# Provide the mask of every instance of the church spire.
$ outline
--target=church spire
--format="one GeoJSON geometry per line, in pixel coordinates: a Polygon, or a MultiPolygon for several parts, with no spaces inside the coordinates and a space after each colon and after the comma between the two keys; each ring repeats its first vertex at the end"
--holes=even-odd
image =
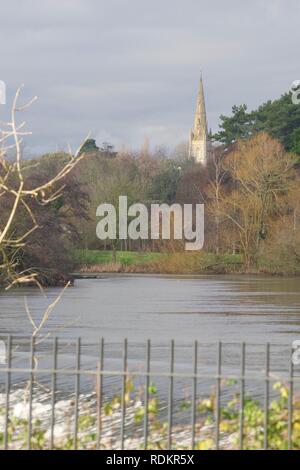
{"type": "Polygon", "coordinates": [[[207,138],[207,123],[204,92],[202,73],[201,71],[197,101],[196,110],[194,122],[194,130],[193,128],[194,139],[199,140],[203,140],[207,138]]]}
{"type": "Polygon", "coordinates": [[[207,163],[210,153],[211,145],[208,134],[206,113],[204,91],[202,73],[201,73],[195,113],[193,130],[192,128],[190,135],[189,148],[189,157],[194,159],[196,162],[200,163],[205,166],[207,163]]]}

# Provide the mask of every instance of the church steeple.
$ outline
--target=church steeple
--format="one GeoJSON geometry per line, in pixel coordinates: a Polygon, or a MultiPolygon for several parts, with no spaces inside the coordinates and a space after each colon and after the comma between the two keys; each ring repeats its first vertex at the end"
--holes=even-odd
{"type": "Polygon", "coordinates": [[[190,134],[189,153],[189,158],[194,158],[196,162],[206,165],[208,157],[208,153],[210,146],[208,135],[207,124],[205,101],[203,82],[202,74],[201,72],[200,78],[199,87],[196,106],[196,110],[194,120],[194,126],[190,134]]]}
{"type": "Polygon", "coordinates": [[[195,116],[194,121],[194,128],[193,132],[194,136],[194,139],[198,140],[207,139],[207,123],[204,92],[203,84],[202,73],[201,71],[197,101],[195,116]]]}

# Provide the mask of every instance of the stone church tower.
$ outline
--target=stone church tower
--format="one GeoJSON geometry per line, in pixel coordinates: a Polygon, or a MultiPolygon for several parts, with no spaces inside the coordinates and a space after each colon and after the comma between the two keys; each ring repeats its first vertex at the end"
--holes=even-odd
{"type": "Polygon", "coordinates": [[[206,166],[209,156],[211,147],[211,143],[209,139],[207,128],[207,123],[205,103],[202,75],[201,73],[198,95],[197,98],[196,110],[194,122],[194,126],[190,133],[189,144],[189,158],[194,158],[196,162],[206,166]]]}

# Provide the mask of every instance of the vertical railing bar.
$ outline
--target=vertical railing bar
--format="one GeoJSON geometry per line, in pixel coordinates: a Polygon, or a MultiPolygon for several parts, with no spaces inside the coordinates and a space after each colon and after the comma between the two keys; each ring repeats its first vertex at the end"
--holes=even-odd
{"type": "Polygon", "coordinates": [[[78,444],[78,425],[79,409],[79,405],[80,383],[80,369],[81,363],[80,359],[81,355],[81,339],[80,336],[77,340],[76,345],[76,363],[75,384],[75,399],[74,420],[74,450],[77,450],[78,444]]]}
{"type": "Polygon", "coordinates": [[[194,450],[195,448],[195,437],[196,415],[196,411],[197,389],[197,377],[196,379],[197,371],[198,347],[198,344],[197,339],[194,343],[193,366],[193,371],[194,375],[193,379],[192,400],[191,422],[192,430],[191,449],[194,450]]]}
{"type": "Polygon", "coordinates": [[[219,448],[220,426],[220,405],[221,389],[220,384],[221,386],[221,381],[222,357],[222,342],[218,342],[217,347],[217,368],[216,389],[216,397],[215,418],[215,447],[217,451],[219,448]]]}
{"type": "Polygon", "coordinates": [[[293,354],[293,348],[291,351],[290,363],[289,374],[289,387],[288,408],[288,450],[292,450],[293,448],[293,377],[294,373],[293,354]]]}
{"type": "Polygon", "coordinates": [[[57,348],[58,344],[57,341],[57,337],[55,337],[53,341],[53,362],[52,379],[52,383],[51,390],[52,388],[51,401],[51,420],[50,427],[51,425],[50,434],[50,449],[53,450],[54,446],[54,437],[55,415],[55,406],[56,396],[55,398],[56,392],[56,385],[57,363],[57,348]]]}
{"type": "Polygon", "coordinates": [[[173,416],[173,392],[174,376],[173,378],[174,370],[174,341],[172,338],[170,345],[170,370],[169,383],[168,404],[168,449],[166,450],[172,450],[172,438],[173,416]]]}
{"type": "Polygon", "coordinates": [[[194,356],[193,363],[194,367],[193,368],[194,376],[193,381],[192,402],[192,450],[196,449],[195,448],[195,438],[196,416],[196,412],[197,390],[197,379],[196,374],[197,376],[198,360],[198,341],[194,341],[194,356]]]}
{"type": "Polygon", "coordinates": [[[102,425],[102,409],[103,387],[103,377],[102,373],[104,364],[104,339],[102,336],[100,343],[100,352],[98,374],[98,397],[97,418],[97,449],[99,450],[101,445],[102,425]]]}
{"type": "Polygon", "coordinates": [[[29,392],[29,396],[28,423],[28,438],[27,447],[29,451],[31,448],[32,422],[32,409],[33,393],[33,389],[35,362],[34,354],[35,350],[35,337],[33,336],[31,337],[30,346],[30,369],[29,392]]]}
{"type": "Polygon", "coordinates": [[[150,378],[149,373],[150,375],[150,364],[151,344],[150,339],[148,339],[146,345],[146,366],[145,387],[144,408],[144,449],[147,450],[148,444],[148,418],[149,398],[149,392],[150,378]]]}
{"type": "Polygon", "coordinates": [[[7,339],[7,370],[6,379],[5,400],[5,412],[4,433],[4,450],[8,450],[8,436],[9,416],[10,398],[11,378],[11,374],[10,367],[11,369],[12,347],[12,338],[10,334],[7,339]]]}
{"type": "Polygon", "coordinates": [[[121,408],[121,437],[120,435],[121,443],[121,450],[124,450],[125,430],[126,408],[126,398],[127,376],[127,357],[128,345],[127,338],[124,339],[123,352],[123,368],[122,387],[121,408]]]}
{"type": "Polygon", "coordinates": [[[264,450],[268,450],[268,431],[269,409],[269,383],[270,361],[270,344],[268,343],[266,344],[265,357],[265,384],[264,405],[264,450]]]}
{"type": "Polygon", "coordinates": [[[244,411],[245,383],[245,378],[244,380],[245,372],[245,350],[246,346],[244,342],[242,342],[241,345],[241,369],[240,390],[240,421],[239,425],[240,435],[239,442],[240,440],[240,450],[243,450],[244,438],[244,411]]]}

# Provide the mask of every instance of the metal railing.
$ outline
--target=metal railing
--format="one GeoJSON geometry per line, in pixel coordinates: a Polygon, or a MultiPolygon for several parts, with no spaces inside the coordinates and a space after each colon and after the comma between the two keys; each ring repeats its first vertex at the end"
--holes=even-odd
{"type": "MultiPolygon", "coordinates": [[[[293,365],[291,358],[292,351],[290,345],[253,345],[229,343],[206,344],[195,341],[184,349],[172,340],[168,346],[156,345],[149,340],[143,345],[134,345],[133,360],[129,354],[130,343],[125,339],[122,345],[110,344],[109,354],[105,355],[107,343],[101,338],[98,345],[90,344],[84,345],[80,337],[76,341],[54,338],[52,342],[8,336],[5,341],[6,347],[6,363],[0,366],[0,386],[2,390],[2,430],[0,427],[0,445],[3,449],[16,448],[75,448],[87,448],[100,449],[109,447],[107,435],[109,430],[111,446],[117,449],[137,447],[147,449],[157,445],[167,449],[178,448],[200,449],[202,441],[210,448],[236,448],[243,449],[248,438],[249,428],[247,409],[249,405],[248,383],[254,396],[251,402],[257,413],[260,432],[258,439],[264,449],[269,449],[270,425],[270,413],[274,422],[273,390],[271,384],[280,381],[284,384],[283,398],[276,402],[282,407],[277,413],[286,429],[282,433],[285,448],[299,447],[293,436],[295,419],[300,421],[300,413],[296,404],[300,376],[293,365]],[[63,439],[57,435],[57,411],[65,406],[69,422],[69,432],[64,444],[59,444],[63,439]],[[81,423],[82,419],[91,420],[88,443],[81,423]],[[229,417],[224,408],[234,395],[235,399],[233,415],[229,417]],[[224,421],[232,427],[229,444],[223,428],[224,421]],[[179,370],[176,371],[175,350],[180,353],[179,370]],[[47,410],[46,425],[41,424],[43,409],[47,410]],[[16,410],[23,411],[20,418],[16,419],[16,410]],[[181,398],[188,386],[188,398],[181,398]],[[38,414],[38,405],[43,406],[40,418],[38,414]],[[157,380],[158,386],[153,385],[153,379],[157,380]],[[121,356],[115,353],[121,349],[121,356]],[[158,407],[153,411],[153,403],[158,407]]],[[[60,423],[68,420],[60,415],[60,423]]]]}

